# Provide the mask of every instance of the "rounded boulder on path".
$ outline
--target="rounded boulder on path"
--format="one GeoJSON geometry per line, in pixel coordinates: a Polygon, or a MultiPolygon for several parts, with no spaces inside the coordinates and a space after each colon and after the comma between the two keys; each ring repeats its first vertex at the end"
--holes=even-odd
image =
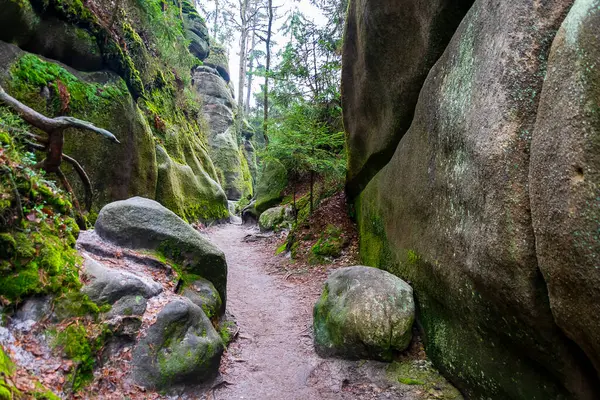
{"type": "Polygon", "coordinates": [[[405,350],[410,344],[412,337],[412,327],[415,316],[415,308],[412,288],[401,279],[385,271],[369,267],[355,266],[336,270],[326,281],[323,293],[314,308],[314,342],[318,354],[324,357],[335,356],[351,359],[373,359],[387,361],[391,360],[394,353],[405,350]]]}

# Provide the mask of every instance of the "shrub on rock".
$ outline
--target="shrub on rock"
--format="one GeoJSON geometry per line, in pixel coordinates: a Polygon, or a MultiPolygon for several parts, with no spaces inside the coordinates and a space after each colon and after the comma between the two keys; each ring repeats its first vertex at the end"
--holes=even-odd
{"type": "Polygon", "coordinates": [[[407,348],[412,338],[412,328],[415,310],[412,288],[401,279],[385,271],[369,267],[356,266],[340,269],[331,274],[325,284],[324,292],[314,308],[314,339],[317,353],[323,357],[334,356],[351,359],[374,359],[387,361],[391,360],[393,353],[407,348]]]}

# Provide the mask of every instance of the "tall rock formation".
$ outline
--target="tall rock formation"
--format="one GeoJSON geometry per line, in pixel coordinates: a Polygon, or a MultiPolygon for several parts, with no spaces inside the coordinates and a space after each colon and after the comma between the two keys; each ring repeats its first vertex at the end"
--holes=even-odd
{"type": "MultiPolygon", "coordinates": [[[[428,353],[437,366],[470,397],[501,399],[592,399],[600,397],[598,338],[600,334],[599,307],[598,230],[600,226],[598,137],[600,133],[599,59],[600,55],[599,0],[556,0],[545,2],[477,0],[462,21],[449,44],[423,81],[414,111],[409,103],[396,102],[399,87],[413,77],[411,69],[398,68],[393,74],[369,73],[360,69],[365,59],[371,60],[369,45],[382,48],[377,58],[385,64],[402,63],[405,55],[398,47],[405,37],[406,21],[420,21],[427,32],[435,29],[436,19],[422,19],[424,5],[409,10],[400,5],[379,8],[380,13],[357,14],[357,10],[367,10],[380,2],[366,0],[353,3],[348,35],[362,38],[359,46],[347,45],[344,56],[344,108],[350,151],[367,160],[377,148],[394,156],[373,178],[354,185],[351,165],[349,188],[358,192],[357,207],[363,262],[392,272],[413,283],[428,353]],[[397,34],[367,36],[367,27],[384,25],[397,34]],[[402,126],[409,127],[398,142],[385,133],[402,126]],[[410,16],[393,25],[386,18],[396,13],[408,12],[410,16]],[[381,117],[365,120],[361,118],[367,108],[381,117]],[[379,97],[372,97],[373,88],[381,88],[379,97]],[[348,102],[352,85],[357,91],[348,102]]],[[[418,65],[429,51],[427,43],[415,42],[418,65]]]]}
{"type": "Polygon", "coordinates": [[[222,72],[228,64],[225,57],[222,63],[213,67],[207,66],[200,66],[195,69],[193,75],[194,88],[203,100],[203,113],[207,123],[209,150],[210,155],[215,165],[219,179],[229,200],[237,201],[243,199],[247,200],[253,196],[253,184],[252,177],[247,160],[239,143],[242,139],[242,135],[235,122],[237,111],[237,106],[233,98],[233,92],[229,86],[227,80],[230,74],[222,72]]]}
{"type": "MultiPolygon", "coordinates": [[[[117,2],[98,0],[90,4],[72,0],[0,0],[0,82],[12,96],[48,116],[69,115],[89,121],[114,133],[123,144],[113,146],[88,134],[73,130],[66,134],[65,152],[79,160],[92,180],[95,212],[107,203],[137,195],[157,200],[187,220],[220,220],[228,217],[227,197],[219,183],[219,176],[209,155],[208,134],[204,128],[201,100],[191,86],[190,66],[209,56],[210,49],[206,26],[190,2],[173,3],[150,0],[143,2],[117,2]]],[[[66,171],[80,196],[82,191],[77,176],[65,166],[66,171]]]]}

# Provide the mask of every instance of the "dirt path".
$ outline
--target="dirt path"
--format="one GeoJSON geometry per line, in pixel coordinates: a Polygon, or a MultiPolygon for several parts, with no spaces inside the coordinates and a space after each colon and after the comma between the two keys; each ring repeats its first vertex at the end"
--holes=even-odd
{"type": "Polygon", "coordinates": [[[310,308],[306,301],[318,298],[318,293],[300,294],[294,285],[283,283],[281,278],[267,274],[265,264],[273,257],[255,244],[243,242],[244,237],[250,233],[241,226],[227,225],[210,231],[210,239],[225,252],[229,268],[228,289],[228,310],[235,318],[241,331],[236,342],[230,347],[224,370],[224,377],[229,384],[222,387],[217,393],[219,399],[314,399],[321,398],[317,390],[307,384],[312,371],[319,363],[319,359],[314,352],[310,335],[310,308]]]}
{"type": "Polygon", "coordinates": [[[419,386],[395,384],[386,378],[387,364],[370,361],[349,361],[318,358],[312,344],[312,308],[319,296],[325,275],[321,273],[317,279],[301,280],[303,284],[293,283],[294,279],[286,280],[287,273],[281,272],[286,260],[282,257],[273,255],[273,243],[247,242],[244,237],[257,232],[238,225],[226,225],[210,229],[207,233],[211,240],[225,252],[229,268],[228,285],[228,310],[235,318],[240,329],[239,337],[229,348],[222,365],[222,374],[225,381],[214,393],[215,399],[266,399],[302,400],[321,399],[434,399],[449,398],[419,386]]]}

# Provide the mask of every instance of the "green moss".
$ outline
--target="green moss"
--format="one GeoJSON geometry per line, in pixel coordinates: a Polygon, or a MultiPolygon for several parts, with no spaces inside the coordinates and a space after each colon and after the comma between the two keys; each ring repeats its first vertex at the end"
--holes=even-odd
{"type": "Polygon", "coordinates": [[[407,385],[423,386],[422,390],[430,394],[437,399],[448,400],[462,400],[462,396],[458,390],[448,383],[442,375],[432,367],[431,361],[423,360],[409,360],[400,362],[394,362],[387,367],[387,378],[392,382],[398,382],[407,385]]]}
{"type": "Polygon", "coordinates": [[[288,183],[287,172],[284,166],[277,161],[271,161],[266,165],[258,181],[256,192],[256,199],[255,208],[258,213],[261,213],[278,204],[282,199],[282,193],[285,189],[288,183]]]}
{"type": "Polygon", "coordinates": [[[105,342],[111,334],[105,325],[95,325],[91,324],[85,325],[78,321],[61,330],[49,332],[53,338],[52,345],[56,348],[63,352],[65,356],[74,361],[78,365],[71,374],[71,383],[73,391],[77,391],[82,388],[93,379],[93,370],[96,363],[96,357],[103,347],[105,342]]]}
{"type": "Polygon", "coordinates": [[[11,94],[20,100],[32,106],[38,111],[46,113],[46,101],[40,94],[40,89],[44,87],[50,87],[53,92],[50,105],[52,114],[57,115],[64,113],[65,109],[78,114],[85,118],[97,111],[105,112],[111,102],[119,101],[126,92],[126,87],[112,84],[85,83],[59,65],[45,61],[32,54],[27,54],[20,58],[12,65],[10,87],[11,94]],[[61,84],[65,88],[68,98],[59,92],[61,84]]]}
{"type": "Polygon", "coordinates": [[[13,376],[16,368],[8,356],[4,351],[1,345],[0,348],[0,399],[5,400],[11,400],[20,394],[17,388],[11,383],[6,381],[6,378],[13,376]]]}
{"type": "Polygon", "coordinates": [[[318,257],[331,257],[335,258],[340,256],[345,243],[345,242],[342,236],[342,230],[334,225],[328,225],[324,232],[322,232],[321,236],[315,245],[311,249],[312,255],[318,257]]]}

